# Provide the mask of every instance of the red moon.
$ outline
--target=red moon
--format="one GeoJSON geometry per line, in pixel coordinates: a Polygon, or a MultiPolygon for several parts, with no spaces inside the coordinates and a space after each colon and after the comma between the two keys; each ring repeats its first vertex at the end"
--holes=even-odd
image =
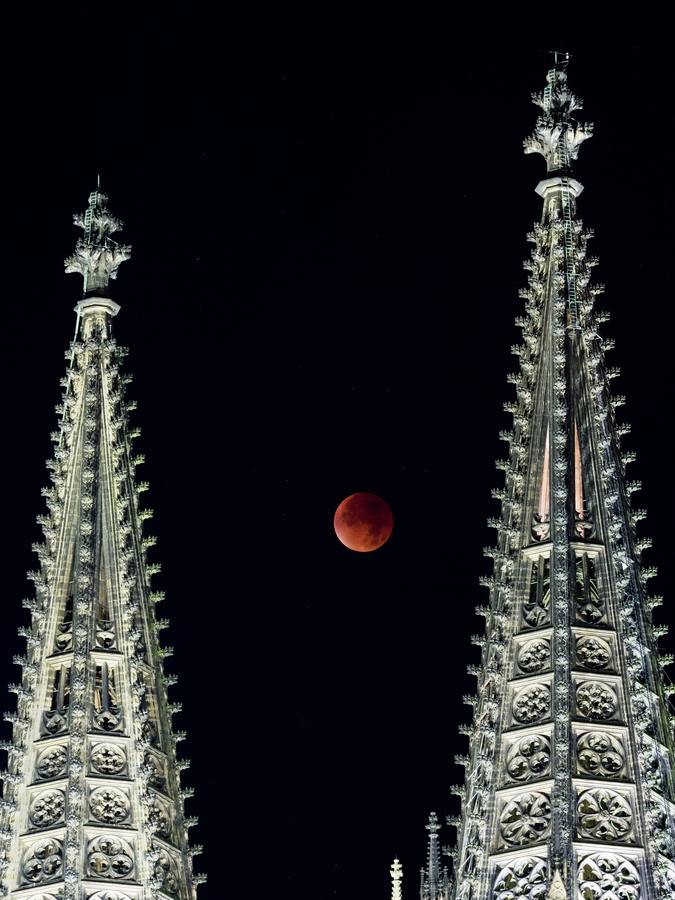
{"type": "Polygon", "coordinates": [[[375,494],[361,492],[349,496],[341,502],[335,513],[334,520],[335,533],[342,544],[355,552],[370,552],[379,548],[389,539],[393,529],[393,515],[387,503],[375,494]]]}

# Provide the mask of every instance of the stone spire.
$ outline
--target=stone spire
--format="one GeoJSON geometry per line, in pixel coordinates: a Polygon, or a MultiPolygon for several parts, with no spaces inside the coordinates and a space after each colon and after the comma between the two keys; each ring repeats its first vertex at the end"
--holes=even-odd
{"type": "Polygon", "coordinates": [[[150,590],[150,579],[160,567],[146,559],[155,538],[143,533],[143,524],[152,514],[141,506],[141,495],[148,485],[135,479],[142,457],[133,453],[131,445],[140,432],[129,424],[134,404],[125,397],[129,378],[120,368],[125,353],[112,336],[112,318],[120,308],[107,296],[108,282],[130,251],[109,238],[122,224],[107,209],[107,197],[98,189],[91,194],[88,211],[76,220],[86,232],[65,267],[84,276],[84,298],[77,304],[78,330],[67,356],[69,361],[52,457],[48,464],[52,484],[43,490],[48,511],[38,518],[45,540],[35,546],[40,568],[28,574],[36,590],[25,603],[32,624],[19,630],[27,645],[25,654],[14,658],[22,677],[10,688],[17,696],[17,709],[5,716],[14,733],[3,745],[8,757],[0,815],[0,882],[2,895],[29,900],[156,900],[161,897],[194,900],[196,886],[203,878],[192,873],[192,858],[199,848],[189,846],[188,829],[197,821],[183,810],[191,791],[180,784],[180,772],[189,765],[176,752],[183,733],[173,729],[171,720],[181,704],[168,702],[167,689],[176,679],[162,670],[171,648],[160,645],[158,634],[168,623],[154,614],[161,595],[150,590]]]}
{"type": "Polygon", "coordinates": [[[426,827],[428,834],[427,863],[426,869],[422,869],[421,878],[420,900],[449,900],[450,882],[448,876],[447,868],[441,865],[441,852],[439,844],[439,836],[440,826],[436,813],[431,812],[426,827]]]}
{"type": "Polygon", "coordinates": [[[392,883],[391,896],[391,900],[403,900],[402,889],[403,872],[399,859],[394,859],[394,860],[390,869],[390,874],[392,883]]]}
{"type": "MultiPolygon", "coordinates": [[[[648,594],[646,586],[656,570],[642,564],[642,553],[651,543],[638,535],[637,524],[645,514],[630,501],[640,482],[627,480],[627,468],[636,455],[624,446],[629,427],[620,422],[618,410],[625,400],[610,389],[618,370],[607,361],[614,342],[600,334],[608,315],[595,308],[603,287],[590,279],[596,260],[587,252],[591,233],[578,217],[577,200],[583,189],[570,169],[591,129],[573,119],[582,102],[569,90],[565,61],[550,68],[544,93],[533,98],[542,111],[524,149],[544,156],[548,175],[536,188],[543,201],[542,217],[528,237],[534,248],[526,264],[529,285],[521,291],[526,313],[516,319],[524,340],[513,348],[520,367],[510,378],[516,398],[505,405],[514,426],[501,434],[510,451],[497,467],[504,472],[504,485],[493,492],[502,513],[488,523],[497,531],[497,545],[486,550],[494,572],[480,581],[489,589],[489,603],[476,609],[486,622],[486,631],[471,640],[480,648],[480,663],[468,667],[479,688],[464,700],[473,710],[473,721],[460,729],[470,740],[469,752],[455,759],[465,767],[465,782],[454,790],[461,800],[461,813],[448,820],[458,831],[453,857],[455,900],[558,900],[579,896],[596,900],[671,900],[675,893],[675,836],[672,721],[662,669],[674,660],[657,647],[667,628],[654,622],[652,612],[661,600],[648,594]]],[[[430,865],[422,881],[432,882],[430,865]]]]}

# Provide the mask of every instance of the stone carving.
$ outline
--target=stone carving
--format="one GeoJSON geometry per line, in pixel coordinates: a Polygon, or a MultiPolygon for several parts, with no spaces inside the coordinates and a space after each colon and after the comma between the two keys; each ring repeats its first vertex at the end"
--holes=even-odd
{"type": "Polygon", "coordinates": [[[549,798],[541,793],[532,792],[523,794],[507,802],[502,810],[499,822],[500,834],[504,843],[510,846],[519,846],[538,842],[549,834],[551,825],[551,808],[549,798]]]}
{"type": "Polygon", "coordinates": [[[132,900],[127,894],[112,890],[101,890],[88,896],[87,900],[132,900]]]}
{"type": "Polygon", "coordinates": [[[177,867],[175,861],[165,849],[158,847],[154,848],[159,855],[155,867],[155,878],[157,882],[157,889],[169,894],[177,894],[179,890],[179,880],[177,867]]]}
{"type": "Polygon", "coordinates": [[[115,279],[120,265],[131,256],[131,248],[110,239],[110,235],[120,230],[123,226],[122,222],[110,213],[107,207],[107,195],[97,190],[92,196],[89,209],[86,214],[74,216],[74,222],[85,230],[84,238],[78,239],[74,254],[65,260],[65,269],[68,273],[77,272],[83,275],[85,292],[99,291],[105,297],[110,279],[115,279]]]}
{"type": "Polygon", "coordinates": [[[521,645],[518,651],[517,658],[517,664],[520,670],[525,673],[532,674],[541,671],[545,666],[549,665],[550,655],[550,640],[542,638],[535,638],[521,645]]]}
{"type": "Polygon", "coordinates": [[[90,761],[92,770],[105,775],[119,775],[125,772],[127,764],[127,759],[123,748],[118,745],[112,744],[99,744],[94,746],[91,754],[90,761]]]}
{"type": "Polygon", "coordinates": [[[171,837],[171,820],[168,808],[157,796],[152,796],[149,800],[147,806],[147,812],[148,820],[152,828],[160,837],[167,838],[171,837]]]}
{"type": "Polygon", "coordinates": [[[67,752],[65,746],[59,745],[46,748],[38,756],[36,766],[36,770],[39,777],[43,779],[52,778],[59,776],[65,771],[67,760],[67,752]]]}
{"type": "Polygon", "coordinates": [[[91,841],[87,848],[87,860],[88,874],[94,877],[110,879],[127,878],[132,877],[134,872],[134,854],[130,844],[116,837],[110,836],[100,836],[91,841]]]}
{"type": "Polygon", "coordinates": [[[580,665],[590,669],[601,670],[609,667],[612,657],[612,653],[610,645],[607,641],[595,636],[581,636],[577,638],[576,647],[576,654],[577,660],[580,665]]]}
{"type": "Polygon", "coordinates": [[[111,787],[101,787],[92,791],[89,798],[89,809],[93,818],[103,823],[113,825],[122,823],[128,819],[130,811],[129,797],[121,790],[111,787]]]}
{"type": "Polygon", "coordinates": [[[497,873],[493,887],[493,900],[515,900],[519,898],[523,900],[544,900],[547,894],[547,866],[546,861],[535,857],[523,857],[511,862],[497,873]]]}
{"type": "Polygon", "coordinates": [[[507,771],[511,779],[518,781],[528,781],[543,777],[550,773],[550,763],[551,757],[550,742],[547,737],[540,735],[532,735],[523,738],[513,744],[507,755],[507,771]]]}
{"type": "Polygon", "coordinates": [[[522,724],[530,724],[545,718],[550,714],[551,698],[548,686],[539,684],[535,684],[521,689],[515,696],[513,702],[513,716],[516,721],[522,724]]]}
{"type": "Polygon", "coordinates": [[[63,710],[56,709],[43,712],[41,730],[43,735],[47,735],[54,736],[66,731],[68,723],[67,716],[67,710],[63,710]]]}
{"type": "Polygon", "coordinates": [[[582,900],[639,900],[641,891],[640,878],[637,870],[633,864],[622,856],[612,853],[596,853],[587,857],[581,862],[578,872],[578,880],[580,893],[582,900]]]}
{"type": "Polygon", "coordinates": [[[580,715],[590,718],[609,719],[616,715],[618,707],[618,698],[611,686],[601,682],[583,682],[576,687],[576,700],[577,710],[580,715]]]}
{"type": "Polygon", "coordinates": [[[592,776],[616,777],[625,767],[625,751],[619,740],[606,732],[593,731],[582,734],[577,740],[577,762],[579,771],[592,776]]]}
{"type": "Polygon", "coordinates": [[[42,792],[35,797],[32,802],[30,807],[29,816],[31,823],[37,828],[44,828],[55,824],[63,820],[65,805],[65,796],[63,790],[57,789],[51,789],[42,792]]]}
{"type": "Polygon", "coordinates": [[[533,94],[533,102],[542,108],[542,113],[537,120],[533,134],[523,142],[525,153],[539,153],[546,159],[547,171],[551,172],[567,166],[570,161],[577,158],[581,143],[591,136],[593,128],[591,123],[579,124],[572,114],[582,107],[581,100],[568,89],[566,71],[557,69],[546,77],[549,82],[548,93],[542,94],[533,94]]]}
{"type": "Polygon", "coordinates": [[[55,646],[56,652],[64,653],[72,650],[73,636],[72,625],[72,621],[68,621],[60,624],[58,627],[55,639],[55,646]]]}
{"type": "Polygon", "coordinates": [[[166,776],[163,762],[149,751],[145,751],[144,762],[148,774],[148,778],[150,785],[162,791],[166,792],[166,776]]]}
{"type": "Polygon", "coordinates": [[[21,867],[22,883],[27,884],[36,884],[46,882],[62,875],[63,867],[63,852],[61,842],[55,839],[45,839],[31,845],[24,854],[21,867]]]}
{"type": "Polygon", "coordinates": [[[578,799],[577,808],[579,836],[590,840],[623,841],[629,840],[632,831],[633,815],[630,805],[626,799],[614,791],[602,788],[596,788],[584,792],[578,799]]]}

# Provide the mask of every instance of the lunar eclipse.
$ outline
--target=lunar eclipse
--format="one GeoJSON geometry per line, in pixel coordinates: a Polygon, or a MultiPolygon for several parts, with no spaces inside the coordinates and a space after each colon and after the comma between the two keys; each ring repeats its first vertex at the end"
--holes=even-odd
{"type": "Polygon", "coordinates": [[[393,529],[393,515],[387,503],[376,495],[364,491],[350,495],[340,503],[336,510],[334,518],[334,527],[336,535],[343,545],[356,552],[370,552],[379,548],[389,539],[393,529]]]}

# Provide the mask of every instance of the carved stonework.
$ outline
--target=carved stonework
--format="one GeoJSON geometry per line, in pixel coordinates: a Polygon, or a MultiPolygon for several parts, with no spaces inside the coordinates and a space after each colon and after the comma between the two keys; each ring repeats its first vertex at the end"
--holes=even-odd
{"type": "Polygon", "coordinates": [[[514,781],[525,782],[544,777],[550,773],[551,751],[549,738],[542,735],[530,735],[516,741],[508,750],[506,766],[509,777],[514,781]]]}
{"type": "Polygon", "coordinates": [[[598,731],[582,733],[577,739],[577,766],[579,773],[588,775],[592,777],[602,777],[615,778],[624,772],[626,760],[625,750],[620,740],[606,732],[598,731]]]}
{"type": "Polygon", "coordinates": [[[90,204],[86,213],[74,215],[74,223],[84,229],[84,237],[77,241],[74,254],[65,260],[66,273],[80,273],[84,278],[84,294],[99,293],[103,296],[107,295],[109,281],[116,278],[120,265],[131,257],[131,246],[120,244],[111,239],[110,235],[122,229],[123,223],[107,210],[107,195],[99,191],[94,191],[90,197],[90,204]]]}
{"type": "Polygon", "coordinates": [[[493,886],[492,896],[494,900],[539,900],[544,900],[548,891],[547,878],[547,866],[546,861],[535,857],[524,857],[513,861],[497,871],[493,886]]]}
{"type": "Polygon", "coordinates": [[[526,674],[534,674],[546,668],[550,667],[550,640],[546,638],[534,638],[520,645],[517,654],[517,664],[520,671],[526,674]]]}
{"type": "Polygon", "coordinates": [[[524,141],[525,153],[539,153],[545,158],[549,172],[568,168],[571,161],[577,158],[581,143],[592,135],[592,124],[579,124],[573,114],[582,108],[581,100],[568,89],[566,72],[558,68],[551,70],[547,76],[548,86],[546,92],[532,95],[533,102],[541,108],[542,112],[537,120],[533,134],[524,141]]]}
{"type": "Polygon", "coordinates": [[[176,863],[172,856],[163,848],[157,847],[158,858],[155,864],[154,872],[157,889],[172,896],[179,894],[180,880],[176,863]]]}
{"type": "Polygon", "coordinates": [[[130,804],[128,795],[121,789],[114,787],[107,786],[92,790],[89,797],[89,810],[92,819],[107,825],[118,825],[128,822],[130,815],[130,804]]]}
{"type": "Polygon", "coordinates": [[[596,636],[592,635],[590,636],[578,636],[576,640],[576,655],[577,663],[582,667],[593,670],[606,670],[610,668],[612,663],[612,650],[608,641],[596,636]]]}
{"type": "Polygon", "coordinates": [[[38,778],[43,779],[55,778],[63,774],[66,768],[68,755],[65,746],[61,745],[57,745],[46,748],[38,755],[36,765],[36,770],[38,778]]]}
{"type": "Polygon", "coordinates": [[[52,826],[63,821],[65,809],[65,795],[63,790],[57,789],[49,789],[42,792],[35,796],[30,806],[29,813],[29,818],[31,823],[34,828],[44,828],[52,826]]]}
{"type": "Polygon", "coordinates": [[[158,836],[165,839],[170,839],[172,831],[170,810],[165,802],[155,795],[151,795],[148,801],[147,808],[147,816],[151,826],[158,836]]]}
{"type": "Polygon", "coordinates": [[[135,867],[133,850],[130,844],[116,837],[110,836],[100,836],[89,842],[87,849],[87,874],[92,877],[107,879],[128,879],[133,877],[135,867]]]}
{"type": "Polygon", "coordinates": [[[24,852],[21,867],[21,874],[22,884],[41,884],[62,877],[63,869],[63,851],[62,844],[59,840],[48,838],[34,843],[24,852]]]}
{"type": "Polygon", "coordinates": [[[577,808],[578,832],[580,838],[599,841],[627,842],[631,839],[633,824],[633,814],[630,804],[623,796],[612,790],[603,788],[597,788],[586,791],[578,797],[577,808]]]}
{"type": "Polygon", "coordinates": [[[500,838],[505,846],[521,846],[540,842],[550,834],[551,820],[551,805],[547,795],[537,792],[529,792],[517,796],[506,803],[501,812],[499,821],[500,838]]]}
{"type": "Polygon", "coordinates": [[[611,686],[603,682],[588,681],[577,684],[576,693],[577,714],[583,717],[604,720],[612,719],[617,715],[618,707],[618,697],[611,686]]]}
{"type": "Polygon", "coordinates": [[[619,854],[607,852],[593,854],[585,858],[579,866],[578,875],[579,888],[582,900],[631,900],[640,900],[641,890],[640,877],[634,864],[619,854]]]}
{"type": "Polygon", "coordinates": [[[91,752],[90,760],[90,764],[92,771],[102,775],[115,776],[125,774],[127,770],[127,760],[124,748],[116,744],[104,743],[94,745],[91,752]]]}
{"type": "Polygon", "coordinates": [[[513,717],[517,723],[525,725],[540,721],[550,716],[551,704],[551,696],[549,686],[541,684],[534,684],[523,688],[515,694],[512,707],[513,717]]]}

